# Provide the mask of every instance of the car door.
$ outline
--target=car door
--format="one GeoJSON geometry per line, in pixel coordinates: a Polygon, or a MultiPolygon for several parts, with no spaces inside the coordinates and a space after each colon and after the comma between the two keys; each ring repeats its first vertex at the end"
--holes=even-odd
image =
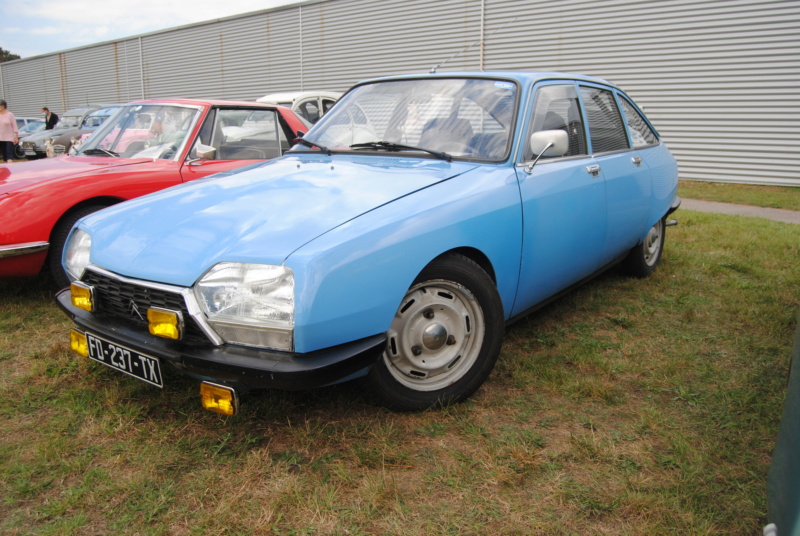
{"type": "Polygon", "coordinates": [[[577,88],[573,82],[541,84],[536,92],[529,124],[525,134],[522,161],[516,168],[520,188],[524,223],[519,290],[512,314],[517,315],[591,274],[598,269],[606,232],[606,193],[602,174],[595,171],[595,161],[588,155],[583,116],[581,112],[577,88]],[[564,155],[541,158],[531,170],[527,164],[535,158],[528,141],[532,133],[545,130],[564,130],[567,134],[569,146],[564,155]]]}
{"type": "Polygon", "coordinates": [[[184,182],[249,164],[281,156],[290,146],[285,126],[276,110],[267,108],[225,107],[215,107],[209,112],[191,145],[181,169],[181,176],[184,182]],[[198,158],[198,148],[204,154],[198,158]]]}
{"type": "Polygon", "coordinates": [[[632,148],[621,112],[613,89],[581,83],[580,92],[587,118],[590,148],[596,164],[605,181],[607,201],[607,228],[602,255],[602,262],[610,262],[638,243],[652,224],[648,220],[651,205],[652,189],[650,171],[646,161],[638,151],[632,148]]]}

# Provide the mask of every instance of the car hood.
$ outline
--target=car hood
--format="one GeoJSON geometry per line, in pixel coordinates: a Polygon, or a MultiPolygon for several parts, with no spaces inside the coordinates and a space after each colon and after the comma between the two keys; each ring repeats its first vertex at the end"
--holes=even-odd
{"type": "Polygon", "coordinates": [[[56,132],[55,137],[69,136],[73,136],[86,133],[90,133],[94,131],[96,127],[91,128],[76,128],[65,130],[60,132],[56,132]]]}
{"type": "Polygon", "coordinates": [[[379,156],[348,156],[300,155],[285,157],[223,177],[218,175],[169,189],[118,205],[87,217],[79,226],[92,235],[91,262],[108,270],[135,278],[189,287],[217,262],[247,262],[280,265],[294,251],[324,233],[384,204],[476,168],[475,164],[415,158],[387,158],[379,156]]]}
{"type": "Polygon", "coordinates": [[[57,128],[38,132],[26,137],[26,141],[38,143],[43,143],[51,137],[55,137],[75,128],[76,127],[70,127],[68,128],[57,128]]]}
{"type": "Polygon", "coordinates": [[[104,169],[130,165],[145,162],[152,162],[152,159],[128,159],[101,157],[80,157],[63,156],[59,157],[16,163],[0,167],[0,195],[33,187],[57,180],[72,178],[77,176],[97,173],[104,169]]]}

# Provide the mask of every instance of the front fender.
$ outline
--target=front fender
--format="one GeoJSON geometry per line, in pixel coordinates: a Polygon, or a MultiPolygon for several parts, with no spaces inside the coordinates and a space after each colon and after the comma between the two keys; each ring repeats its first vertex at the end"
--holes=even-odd
{"type": "Polygon", "coordinates": [[[403,297],[415,278],[429,262],[445,252],[459,248],[474,248],[486,255],[494,270],[506,318],[510,313],[517,287],[522,236],[522,218],[518,185],[513,171],[503,167],[487,166],[413,193],[365,214],[319,237],[290,255],[286,263],[295,273],[295,352],[307,352],[385,332],[389,327],[403,297]]]}

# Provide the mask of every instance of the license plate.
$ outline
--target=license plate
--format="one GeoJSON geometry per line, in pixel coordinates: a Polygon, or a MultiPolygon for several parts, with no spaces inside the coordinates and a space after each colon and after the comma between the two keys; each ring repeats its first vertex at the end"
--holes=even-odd
{"type": "Polygon", "coordinates": [[[25,148],[25,154],[28,155],[35,155],[36,153],[34,149],[30,148],[25,148]]]}
{"type": "Polygon", "coordinates": [[[156,386],[162,388],[163,384],[159,359],[154,357],[139,353],[133,350],[105,340],[91,334],[86,334],[89,358],[102,364],[156,386]]]}

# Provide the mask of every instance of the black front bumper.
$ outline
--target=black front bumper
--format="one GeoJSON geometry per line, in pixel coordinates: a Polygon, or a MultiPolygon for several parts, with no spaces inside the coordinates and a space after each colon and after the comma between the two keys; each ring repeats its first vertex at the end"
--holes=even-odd
{"type": "Polygon", "coordinates": [[[230,345],[216,346],[194,346],[159,338],[131,328],[113,319],[99,321],[90,313],[72,306],[69,288],[56,294],[56,302],[61,308],[81,329],[146,355],[156,357],[173,367],[181,373],[202,381],[209,381],[229,386],[241,391],[264,388],[291,390],[307,389],[332,384],[350,377],[370,367],[381,355],[385,347],[385,333],[338,346],[303,354],[265,350],[230,345]]]}

